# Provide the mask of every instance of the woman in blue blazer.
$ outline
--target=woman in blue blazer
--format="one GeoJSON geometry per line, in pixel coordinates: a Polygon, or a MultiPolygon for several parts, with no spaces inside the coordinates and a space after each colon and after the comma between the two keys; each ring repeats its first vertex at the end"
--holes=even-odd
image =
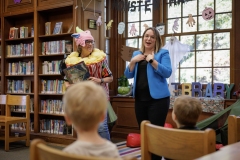
{"type": "MultiPolygon", "coordinates": [[[[164,126],[170,103],[170,93],[168,88],[168,84],[165,78],[169,78],[172,72],[170,56],[168,50],[161,49],[162,46],[161,39],[159,32],[154,27],[150,27],[144,31],[142,38],[142,45],[139,51],[134,51],[131,60],[124,73],[127,78],[133,78],[134,76],[133,95],[135,98],[135,111],[136,117],[139,127],[143,120],[149,120],[153,124],[161,126],[164,126]]],[[[160,159],[160,157],[155,157],[156,159],[160,159]]]]}

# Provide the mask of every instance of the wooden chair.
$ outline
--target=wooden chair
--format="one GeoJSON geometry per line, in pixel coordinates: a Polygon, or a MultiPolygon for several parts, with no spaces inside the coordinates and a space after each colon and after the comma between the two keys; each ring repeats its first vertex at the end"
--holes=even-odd
{"type": "Polygon", "coordinates": [[[237,142],[240,141],[240,117],[238,117],[234,115],[230,115],[228,118],[228,144],[232,144],[237,142]]]}
{"type": "Polygon", "coordinates": [[[136,160],[138,159],[134,157],[132,158],[126,158],[122,159],[118,158],[111,158],[97,157],[83,156],[66,153],[61,151],[61,150],[53,148],[47,145],[46,144],[44,140],[38,139],[33,139],[30,146],[30,160],[55,160],[53,159],[62,160],[136,160]]]}
{"type": "MultiPolygon", "coordinates": [[[[11,142],[23,140],[26,140],[26,146],[29,146],[30,144],[30,97],[29,95],[25,96],[11,95],[7,95],[6,98],[6,105],[5,109],[6,113],[5,115],[0,116],[0,126],[5,126],[4,136],[2,137],[0,137],[0,140],[4,140],[5,142],[5,151],[9,151],[9,143],[11,142]],[[13,136],[10,136],[11,126],[9,126],[16,123],[25,123],[26,125],[26,133],[24,136],[20,136],[21,134],[17,137],[13,136]],[[26,106],[26,112],[25,117],[15,117],[11,116],[11,106],[13,105],[22,105],[26,106]]],[[[4,102],[4,100],[0,100],[2,101],[0,103],[4,102]]],[[[3,97],[1,98],[4,99],[3,97]]]]}
{"type": "Polygon", "coordinates": [[[144,160],[151,160],[151,153],[168,158],[173,159],[179,159],[177,160],[184,159],[188,160],[190,159],[194,159],[210,153],[215,152],[216,135],[214,129],[207,129],[204,131],[185,130],[181,129],[175,129],[158,126],[152,124],[148,121],[143,121],[141,124],[141,158],[144,160]]]}

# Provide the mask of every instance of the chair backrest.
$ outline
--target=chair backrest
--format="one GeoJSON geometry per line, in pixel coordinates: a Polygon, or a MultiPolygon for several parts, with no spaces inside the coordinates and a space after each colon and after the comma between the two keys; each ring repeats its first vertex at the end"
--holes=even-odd
{"type": "Polygon", "coordinates": [[[234,115],[230,115],[228,118],[228,144],[232,144],[237,142],[240,141],[240,117],[238,117],[234,115]]]}
{"type": "MultiPolygon", "coordinates": [[[[62,160],[123,160],[123,159],[117,158],[110,158],[98,157],[94,157],[75,155],[71,154],[60,151],[62,150],[56,149],[55,149],[47,145],[46,145],[45,141],[44,141],[40,139],[35,139],[31,142],[30,149],[30,160],[55,160],[53,159],[62,160]]],[[[125,160],[138,160],[135,158],[124,158],[124,159],[125,160]]]]}
{"type": "Polygon", "coordinates": [[[207,129],[203,131],[176,129],[162,127],[151,124],[149,121],[143,121],[141,124],[141,155],[142,159],[147,160],[151,160],[151,153],[167,158],[174,159],[194,159],[213,152],[215,151],[216,137],[216,132],[212,129],[207,129]]]}
{"type": "Polygon", "coordinates": [[[4,95],[0,95],[0,105],[6,105],[6,97],[8,96],[4,95]]]}
{"type": "Polygon", "coordinates": [[[25,110],[26,116],[26,118],[30,118],[30,96],[28,95],[7,95],[6,104],[6,116],[9,116],[7,117],[11,116],[11,106],[17,105],[17,106],[21,105],[22,106],[26,106],[26,112],[25,110]]]}

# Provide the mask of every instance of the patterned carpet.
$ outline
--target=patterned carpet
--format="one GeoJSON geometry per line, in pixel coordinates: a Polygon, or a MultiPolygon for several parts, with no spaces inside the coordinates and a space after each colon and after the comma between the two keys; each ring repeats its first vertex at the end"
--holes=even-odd
{"type": "Polygon", "coordinates": [[[117,146],[121,157],[126,157],[126,156],[130,157],[128,156],[132,157],[132,156],[137,158],[139,160],[141,159],[141,149],[140,147],[132,148],[126,146],[126,141],[122,141],[124,142],[115,143],[117,146]]]}
{"type": "MultiPolygon", "coordinates": [[[[22,160],[29,160],[29,147],[25,147],[25,142],[18,141],[20,142],[15,142],[11,143],[9,152],[5,152],[4,149],[4,142],[2,141],[0,141],[0,160],[15,160],[13,159],[22,160]]],[[[126,146],[126,141],[120,141],[122,142],[117,141],[113,141],[117,146],[120,154],[122,157],[131,156],[135,157],[139,160],[141,159],[141,152],[140,147],[136,148],[130,148],[126,146]]],[[[57,149],[63,149],[65,146],[60,145],[56,144],[47,144],[50,146],[57,149]]]]}

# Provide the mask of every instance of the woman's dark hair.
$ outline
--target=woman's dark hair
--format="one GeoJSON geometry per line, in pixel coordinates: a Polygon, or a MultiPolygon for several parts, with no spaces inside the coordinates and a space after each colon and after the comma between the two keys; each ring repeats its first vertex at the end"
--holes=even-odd
{"type": "Polygon", "coordinates": [[[64,77],[65,75],[63,71],[63,70],[67,68],[65,61],[66,58],[64,58],[64,59],[60,61],[59,70],[61,75],[64,77]]]}

